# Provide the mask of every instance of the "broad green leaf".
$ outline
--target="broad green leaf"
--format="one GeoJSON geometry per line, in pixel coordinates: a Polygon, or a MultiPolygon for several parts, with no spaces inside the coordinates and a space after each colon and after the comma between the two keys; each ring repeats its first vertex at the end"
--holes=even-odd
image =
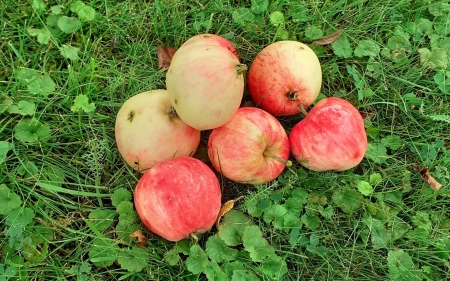
{"type": "Polygon", "coordinates": [[[251,11],[255,14],[260,14],[266,11],[268,7],[269,3],[269,1],[267,0],[251,0],[251,11]]]}
{"type": "Polygon", "coordinates": [[[276,255],[271,255],[271,256],[262,262],[260,267],[257,269],[260,271],[264,274],[274,279],[278,280],[282,280],[282,278],[288,271],[287,265],[285,261],[280,257],[276,255]]]}
{"type": "Polygon", "coordinates": [[[206,267],[205,266],[204,272],[208,280],[209,281],[227,281],[227,276],[226,274],[219,265],[215,262],[209,262],[206,267]]]}
{"type": "Polygon", "coordinates": [[[62,9],[65,7],[61,5],[56,5],[51,7],[50,6],[51,11],[54,15],[58,15],[62,13],[62,9]]]}
{"type": "Polygon", "coordinates": [[[79,60],[78,53],[80,49],[76,47],[70,46],[65,44],[60,47],[59,46],[60,53],[63,57],[72,60],[79,60]]]}
{"type": "Polygon", "coordinates": [[[24,162],[17,168],[17,174],[21,175],[22,177],[27,178],[37,177],[40,172],[40,170],[33,161],[28,161],[28,160],[24,162]]]}
{"type": "Polygon", "coordinates": [[[278,38],[283,39],[281,40],[286,40],[289,38],[289,34],[288,31],[287,31],[280,26],[279,26],[275,34],[275,37],[278,38]]]}
{"type": "Polygon", "coordinates": [[[42,168],[41,174],[39,179],[40,183],[49,184],[54,186],[61,187],[64,182],[64,171],[60,168],[56,166],[48,165],[49,166],[45,166],[43,170],[42,168]]]}
{"type": "Polygon", "coordinates": [[[388,136],[381,139],[381,143],[385,146],[390,148],[392,150],[397,150],[401,147],[403,143],[402,139],[399,136],[393,135],[389,136],[388,136]]]}
{"type": "Polygon", "coordinates": [[[430,219],[430,215],[428,212],[424,211],[419,211],[415,214],[417,215],[412,216],[411,219],[415,226],[426,230],[429,232],[431,231],[432,227],[432,223],[430,219]]]}
{"type": "Polygon", "coordinates": [[[44,142],[48,140],[51,134],[50,128],[48,124],[43,124],[35,119],[22,119],[14,128],[15,134],[15,138],[20,141],[25,143],[29,143],[44,142]]]}
{"type": "Polygon", "coordinates": [[[314,25],[309,25],[306,29],[304,33],[306,38],[311,41],[318,39],[323,37],[323,32],[321,29],[314,25]]]}
{"type": "Polygon", "coordinates": [[[225,263],[222,266],[222,268],[227,275],[229,280],[231,277],[234,271],[237,270],[244,270],[245,268],[242,262],[240,261],[231,261],[233,262],[225,263]]]}
{"type": "Polygon", "coordinates": [[[367,88],[365,89],[359,89],[358,92],[358,99],[360,100],[364,100],[362,99],[367,98],[373,96],[373,92],[371,88],[367,88]]]}
{"type": "Polygon", "coordinates": [[[320,212],[321,216],[327,219],[331,219],[333,217],[334,213],[334,209],[332,205],[328,205],[324,210],[320,212]]]}
{"type": "MultiPolygon", "coordinates": [[[[7,215],[11,213],[14,210],[20,207],[22,203],[20,196],[13,192],[4,184],[0,184],[0,215],[7,215]]],[[[1,141],[0,143],[0,151],[1,149],[1,141]]]]}
{"type": "Polygon", "coordinates": [[[431,36],[433,32],[433,25],[431,21],[427,19],[423,18],[420,18],[417,23],[416,28],[416,33],[420,34],[421,35],[426,35],[431,36]]]}
{"type": "Polygon", "coordinates": [[[244,234],[242,239],[245,250],[250,253],[251,259],[255,262],[260,262],[264,260],[275,253],[274,247],[270,246],[266,239],[264,239],[261,231],[258,226],[252,225],[245,228],[244,234]]]}
{"type": "Polygon", "coordinates": [[[402,250],[398,250],[394,251],[388,251],[388,259],[389,275],[393,281],[417,281],[422,280],[421,275],[416,268],[411,258],[408,253],[407,253],[402,250]]]}
{"type": "Polygon", "coordinates": [[[15,77],[19,83],[20,84],[24,86],[26,86],[35,79],[40,76],[40,72],[34,69],[26,68],[21,68],[15,72],[15,77]]]}
{"type": "Polygon", "coordinates": [[[92,7],[85,4],[81,1],[76,1],[70,5],[70,9],[72,12],[77,14],[80,20],[84,22],[88,22],[94,20],[96,12],[95,11],[92,7]]]}
{"type": "Polygon", "coordinates": [[[357,188],[360,193],[365,196],[370,196],[373,192],[373,188],[370,184],[369,182],[365,181],[358,181],[357,184],[357,188]]]}
{"type": "Polygon", "coordinates": [[[91,103],[89,104],[87,96],[82,94],[78,94],[74,101],[74,105],[71,107],[71,111],[76,112],[80,110],[82,110],[87,113],[93,112],[96,108],[95,103],[91,103]]]}
{"type": "Polygon", "coordinates": [[[351,213],[355,211],[361,207],[362,205],[363,198],[362,194],[358,192],[355,190],[347,188],[343,188],[345,189],[339,189],[334,192],[332,198],[333,202],[346,213],[351,213]]]}
{"type": "Polygon", "coordinates": [[[290,237],[289,241],[290,245],[295,246],[297,243],[298,239],[300,235],[299,236],[300,232],[300,228],[293,228],[290,233],[290,237]]]}
{"type": "Polygon", "coordinates": [[[43,261],[46,257],[48,253],[48,242],[41,238],[37,233],[33,233],[28,237],[24,239],[24,244],[22,254],[25,259],[26,260],[34,263],[38,263],[43,261]]]}
{"type": "Polygon", "coordinates": [[[254,20],[255,19],[255,15],[252,13],[250,9],[246,8],[238,8],[232,12],[232,18],[235,24],[243,25],[247,22],[250,22],[254,20]]]}
{"type": "Polygon", "coordinates": [[[443,15],[436,17],[436,18],[433,23],[434,29],[435,29],[436,33],[442,37],[447,37],[450,33],[450,17],[447,15],[443,15]]]}
{"type": "Polygon", "coordinates": [[[304,201],[298,197],[291,197],[287,199],[282,206],[291,214],[298,217],[301,213],[303,209],[303,204],[307,203],[306,202],[306,200],[304,201]]]}
{"type": "Polygon", "coordinates": [[[396,217],[391,221],[389,221],[387,229],[387,241],[392,242],[399,239],[405,235],[409,230],[410,229],[409,225],[404,222],[398,218],[396,217]]]}
{"type": "Polygon", "coordinates": [[[363,221],[367,226],[368,227],[371,234],[371,240],[373,248],[374,249],[376,250],[387,247],[387,232],[382,221],[376,219],[370,218],[367,219],[363,221]]]}
{"type": "Polygon", "coordinates": [[[283,218],[283,226],[285,231],[289,231],[290,229],[294,227],[297,228],[301,228],[302,224],[302,223],[299,217],[291,213],[287,213],[283,218]]]}
{"type": "Polygon", "coordinates": [[[114,245],[101,239],[97,238],[91,244],[88,255],[91,262],[95,265],[99,267],[107,267],[112,265],[117,259],[121,250],[117,245],[114,245]]]}
{"type": "Polygon", "coordinates": [[[206,250],[205,250],[210,259],[220,263],[233,260],[237,256],[238,252],[238,250],[231,248],[228,247],[220,237],[217,234],[210,237],[209,238],[206,243],[206,250]]]}
{"type": "Polygon", "coordinates": [[[33,210],[27,207],[25,208],[16,208],[10,212],[6,218],[6,222],[5,220],[6,225],[11,226],[15,225],[14,226],[22,228],[26,226],[31,223],[35,215],[33,210]]]}
{"type": "Polygon", "coordinates": [[[207,255],[203,250],[198,244],[195,244],[191,246],[189,255],[186,260],[185,264],[188,270],[194,274],[198,274],[204,271],[209,262],[208,259],[207,255]]]}
{"type": "Polygon", "coordinates": [[[303,205],[307,203],[308,196],[308,192],[302,188],[295,188],[295,189],[291,191],[291,196],[292,198],[296,198],[300,204],[301,205],[303,205]]]}
{"type": "Polygon", "coordinates": [[[419,48],[418,51],[420,55],[420,58],[421,64],[432,69],[447,69],[448,63],[448,57],[446,51],[440,48],[430,51],[429,49],[425,48],[419,48]]]}
{"type": "Polygon", "coordinates": [[[386,163],[387,156],[387,152],[386,148],[383,144],[379,143],[369,143],[365,154],[365,157],[369,159],[378,164],[382,164],[386,163]]]}
{"type": "Polygon", "coordinates": [[[301,220],[306,227],[312,230],[317,229],[320,225],[320,220],[318,216],[316,215],[311,216],[307,214],[306,214],[301,217],[301,220]]]}
{"type": "Polygon", "coordinates": [[[381,183],[383,179],[382,178],[381,174],[377,173],[372,173],[369,178],[369,183],[372,185],[377,185],[381,183]]]}
{"type": "Polygon", "coordinates": [[[29,27],[28,26],[27,31],[30,36],[37,36],[37,41],[41,44],[48,44],[50,40],[52,34],[51,33],[48,29],[44,28],[40,29],[37,29],[29,27]]]}
{"type": "MultiPolygon", "coordinates": [[[[446,94],[450,93],[450,71],[437,71],[433,78],[435,82],[438,86],[441,91],[445,94],[446,94]]],[[[1,114],[1,110],[0,108],[0,112],[1,114]]],[[[1,104],[0,106],[1,108],[1,104]]]]}
{"type": "Polygon", "coordinates": [[[449,3],[445,3],[445,0],[444,2],[434,3],[430,2],[430,4],[428,7],[429,13],[436,17],[441,16],[447,15],[450,11],[450,5],[449,3]]]}
{"type": "Polygon", "coordinates": [[[380,52],[380,48],[378,44],[375,42],[371,40],[363,40],[358,43],[358,45],[354,51],[355,56],[360,57],[368,56],[369,57],[373,57],[377,56],[380,52]]]}
{"type": "Polygon", "coordinates": [[[43,75],[41,76],[35,77],[27,84],[27,88],[30,93],[42,95],[46,97],[51,93],[55,92],[56,85],[49,75],[43,75]]]}
{"type": "Polygon", "coordinates": [[[126,248],[121,249],[119,253],[117,261],[121,265],[122,269],[124,269],[130,272],[139,272],[147,266],[150,258],[150,254],[146,248],[139,248],[134,246],[130,249],[126,248]]]}
{"type": "Polygon", "coordinates": [[[398,35],[394,35],[388,39],[387,48],[391,50],[392,51],[411,51],[412,49],[411,44],[408,38],[408,37],[398,35]]]}
{"type": "Polygon", "coordinates": [[[116,226],[116,232],[117,238],[119,241],[123,241],[125,243],[129,243],[133,240],[130,236],[131,234],[140,229],[140,225],[136,223],[137,224],[130,224],[128,221],[120,220],[116,226]]]}
{"type": "Polygon", "coordinates": [[[164,259],[169,265],[173,266],[179,263],[180,257],[176,248],[173,248],[173,249],[164,253],[164,259]]]}
{"type": "Polygon", "coordinates": [[[37,12],[41,12],[45,11],[46,7],[46,4],[41,0],[32,0],[32,4],[33,10],[34,8],[37,12]]]}
{"type": "Polygon", "coordinates": [[[265,211],[264,214],[263,218],[266,223],[269,223],[273,221],[273,223],[274,227],[280,229],[283,225],[283,218],[286,214],[289,211],[284,207],[282,205],[274,204],[265,211]]]}
{"type": "Polygon", "coordinates": [[[67,34],[77,31],[81,26],[81,21],[76,18],[64,16],[61,16],[58,20],[58,26],[61,30],[62,31],[67,34]]]}
{"type": "Polygon", "coordinates": [[[262,214],[263,212],[264,211],[259,208],[258,207],[259,202],[256,197],[254,197],[247,200],[246,200],[244,204],[246,208],[249,215],[253,217],[260,217],[262,214]]]}
{"type": "Polygon", "coordinates": [[[0,103],[0,114],[4,112],[13,104],[13,100],[11,98],[7,97],[0,103]]]}
{"type": "MultiPolygon", "coordinates": [[[[5,141],[0,141],[0,164],[4,163],[6,160],[8,152],[14,148],[12,147],[14,147],[12,143],[5,141]]],[[[1,207],[1,203],[0,205],[1,207]]],[[[1,214],[1,210],[0,212],[1,214]]]]}
{"type": "Polygon", "coordinates": [[[260,281],[260,280],[255,274],[248,270],[242,269],[237,269],[232,272],[232,274],[231,281],[260,281]]]}
{"type": "Polygon", "coordinates": [[[331,44],[333,51],[336,56],[344,58],[348,58],[352,57],[353,53],[350,43],[345,35],[343,33],[337,40],[331,44]]]}
{"type": "Polygon", "coordinates": [[[124,188],[117,188],[111,196],[112,205],[116,207],[123,201],[131,201],[132,197],[131,192],[124,188]]]}
{"type": "Polygon", "coordinates": [[[284,16],[282,12],[278,11],[275,11],[271,13],[269,17],[270,23],[275,26],[279,26],[280,24],[284,24],[285,22],[284,16]]]}
{"type": "Polygon", "coordinates": [[[231,210],[223,216],[221,221],[221,225],[218,232],[219,237],[224,241],[226,245],[231,246],[236,246],[242,243],[242,238],[244,234],[244,231],[247,226],[253,225],[251,219],[242,213],[235,210],[231,210]]]}
{"type": "Polygon", "coordinates": [[[288,14],[292,17],[292,21],[295,22],[308,22],[310,18],[309,19],[308,9],[299,3],[295,2],[292,2],[288,11],[288,14]]]}
{"type": "Polygon", "coordinates": [[[19,114],[24,116],[28,115],[33,116],[36,110],[36,106],[34,102],[30,102],[23,100],[16,105],[16,104],[11,105],[8,109],[8,113],[13,114],[19,114]]]}
{"type": "Polygon", "coordinates": [[[445,260],[446,260],[450,259],[450,240],[447,236],[447,238],[440,239],[435,247],[436,248],[435,251],[436,255],[445,260]]]}
{"type": "Polygon", "coordinates": [[[114,222],[114,218],[116,213],[112,210],[107,210],[97,209],[95,210],[90,212],[88,216],[90,220],[95,226],[98,231],[102,231],[108,228],[114,222]]]}

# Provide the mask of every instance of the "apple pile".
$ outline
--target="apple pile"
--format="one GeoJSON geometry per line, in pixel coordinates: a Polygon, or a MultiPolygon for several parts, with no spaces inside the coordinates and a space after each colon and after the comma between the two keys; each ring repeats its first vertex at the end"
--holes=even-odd
{"type": "Polygon", "coordinates": [[[257,107],[241,107],[243,99],[246,65],[241,63],[235,48],[226,38],[212,34],[200,34],[189,39],[174,53],[166,75],[166,89],[158,89],[137,94],[125,101],[117,114],[115,126],[115,137],[119,152],[126,163],[142,175],[136,186],[134,197],[136,209],[141,220],[150,231],[170,241],[176,241],[208,231],[214,223],[219,213],[221,204],[221,188],[213,169],[229,179],[237,182],[256,185],[273,181],[292,163],[289,159],[291,155],[303,166],[314,171],[343,171],[357,166],[362,160],[367,148],[367,139],[361,115],[351,103],[341,98],[325,98],[316,103],[309,112],[305,111],[316,101],[322,86],[322,72],[319,60],[313,50],[303,43],[292,41],[281,41],[266,46],[255,58],[248,71],[247,82],[250,95],[257,107]],[[207,153],[212,167],[193,157],[200,143],[200,133],[205,130],[209,130],[207,153]],[[278,120],[277,116],[294,116],[303,113],[304,118],[294,126],[288,135],[278,120]]]}

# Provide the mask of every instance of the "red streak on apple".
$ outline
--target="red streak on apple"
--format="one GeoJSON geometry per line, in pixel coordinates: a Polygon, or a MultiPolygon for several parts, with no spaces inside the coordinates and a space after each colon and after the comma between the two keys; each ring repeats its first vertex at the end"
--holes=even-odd
{"type": "Polygon", "coordinates": [[[183,49],[187,47],[202,45],[211,45],[223,47],[227,49],[231,52],[238,58],[237,52],[235,48],[230,41],[229,41],[223,37],[220,36],[215,34],[202,34],[191,37],[187,40],[183,44],[178,50],[178,51],[183,49]]]}
{"type": "Polygon", "coordinates": [[[190,157],[180,157],[156,164],[141,177],[135,189],[134,200],[137,212],[141,220],[150,231],[170,241],[178,241],[188,237],[192,234],[204,233],[212,227],[218,215],[221,205],[221,192],[219,182],[213,171],[200,160],[190,157]]]}
{"type": "Polygon", "coordinates": [[[338,171],[342,171],[350,169],[358,165],[362,160],[365,154],[367,147],[367,136],[365,132],[363,119],[357,109],[349,102],[340,98],[333,97],[320,100],[304,119],[294,126],[290,133],[289,138],[291,150],[295,158],[304,166],[312,170],[321,172],[331,170],[338,171]]]}
{"type": "Polygon", "coordinates": [[[210,135],[208,145],[208,155],[214,167],[226,177],[237,182],[253,184],[257,184],[270,182],[280,175],[286,166],[284,162],[288,160],[290,153],[288,137],[284,129],[275,117],[260,109],[252,107],[242,107],[230,121],[223,126],[213,129],[210,135]]]}

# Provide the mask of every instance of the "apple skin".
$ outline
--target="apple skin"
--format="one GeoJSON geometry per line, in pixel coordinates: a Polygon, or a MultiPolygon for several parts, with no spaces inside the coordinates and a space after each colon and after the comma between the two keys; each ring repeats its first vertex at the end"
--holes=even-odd
{"type": "Polygon", "coordinates": [[[257,106],[276,116],[292,116],[300,113],[299,106],[301,103],[305,109],[310,106],[316,99],[319,95],[322,83],[322,72],[319,60],[315,53],[306,45],[300,42],[294,41],[280,41],[271,44],[264,48],[256,57],[252,63],[248,75],[247,81],[250,94],[257,106]]]}
{"type": "Polygon", "coordinates": [[[143,173],[156,164],[162,161],[177,157],[193,155],[199,146],[200,140],[200,132],[184,123],[174,112],[168,111],[171,107],[170,98],[167,90],[159,89],[137,94],[126,100],[120,109],[116,117],[115,130],[115,136],[118,149],[126,163],[134,169],[143,173]]]}
{"type": "Polygon", "coordinates": [[[199,35],[193,36],[183,43],[177,51],[177,52],[184,49],[188,47],[202,45],[211,45],[223,47],[227,49],[231,52],[238,58],[237,52],[235,48],[230,41],[229,41],[223,37],[215,34],[201,34],[199,35]]]}
{"type": "Polygon", "coordinates": [[[221,126],[230,120],[239,108],[242,100],[244,89],[244,73],[246,66],[240,63],[234,54],[225,48],[217,46],[205,45],[196,45],[184,49],[173,57],[169,68],[166,75],[166,87],[168,91],[173,105],[181,119],[190,126],[198,130],[208,130],[221,126]]]}
{"type": "Polygon", "coordinates": [[[256,185],[270,182],[277,178],[283,171],[287,165],[283,161],[288,161],[290,155],[290,151],[288,137],[284,129],[277,119],[273,116],[261,109],[253,107],[241,107],[231,120],[222,126],[212,130],[208,142],[208,155],[211,162],[215,169],[220,172],[226,177],[237,182],[256,185]],[[270,156],[278,157],[281,161],[270,156]]]}
{"type": "Polygon", "coordinates": [[[134,201],[137,212],[141,220],[149,230],[167,240],[175,242],[188,237],[192,234],[198,234],[206,232],[213,226],[221,207],[221,192],[220,185],[216,176],[212,170],[200,160],[190,157],[181,157],[158,163],[145,173],[138,182],[134,194],[134,201]]]}
{"type": "Polygon", "coordinates": [[[358,165],[362,160],[367,149],[367,136],[365,131],[363,118],[355,107],[347,101],[340,98],[332,97],[323,99],[316,104],[310,111],[307,116],[293,127],[289,135],[289,140],[292,153],[295,158],[305,167],[311,170],[320,172],[332,170],[335,171],[342,171],[350,169],[358,165]]]}

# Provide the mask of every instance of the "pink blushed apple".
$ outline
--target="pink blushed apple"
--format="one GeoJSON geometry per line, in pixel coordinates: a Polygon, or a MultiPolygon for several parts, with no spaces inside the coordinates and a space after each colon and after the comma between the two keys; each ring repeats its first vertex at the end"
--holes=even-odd
{"type": "Polygon", "coordinates": [[[208,144],[208,155],[211,162],[215,169],[231,180],[242,183],[255,184],[267,183],[277,178],[290,163],[289,159],[290,151],[288,137],[284,129],[277,119],[268,113],[261,109],[252,107],[241,107],[229,122],[217,128],[213,129],[209,137],[208,144]]]}
{"type": "Polygon", "coordinates": [[[294,157],[304,166],[309,169],[320,172],[332,170],[335,171],[342,171],[350,169],[358,165],[362,160],[367,149],[367,137],[364,126],[363,120],[358,110],[350,103],[344,99],[332,97],[333,98],[326,98],[318,102],[307,115],[307,116],[293,127],[289,135],[291,151],[294,157]]]}
{"type": "Polygon", "coordinates": [[[300,113],[299,105],[302,105],[305,109],[312,104],[319,95],[322,83],[322,72],[319,60],[313,50],[303,43],[295,41],[280,41],[271,44],[264,48],[256,57],[252,63],[248,75],[247,81],[250,94],[257,106],[270,113],[276,116],[291,116],[300,113]]]}
{"type": "Polygon", "coordinates": [[[210,45],[219,46],[227,49],[231,52],[238,58],[236,49],[235,48],[230,41],[223,37],[215,34],[200,34],[190,38],[182,44],[182,45],[177,51],[177,52],[184,49],[188,47],[194,46],[205,45],[210,45]]]}
{"type": "Polygon", "coordinates": [[[180,157],[158,163],[145,173],[138,182],[134,194],[134,201],[137,212],[141,220],[150,231],[170,241],[178,241],[188,237],[208,231],[213,225],[218,215],[221,205],[221,190],[217,177],[211,169],[200,160],[190,157],[180,157]]]}

